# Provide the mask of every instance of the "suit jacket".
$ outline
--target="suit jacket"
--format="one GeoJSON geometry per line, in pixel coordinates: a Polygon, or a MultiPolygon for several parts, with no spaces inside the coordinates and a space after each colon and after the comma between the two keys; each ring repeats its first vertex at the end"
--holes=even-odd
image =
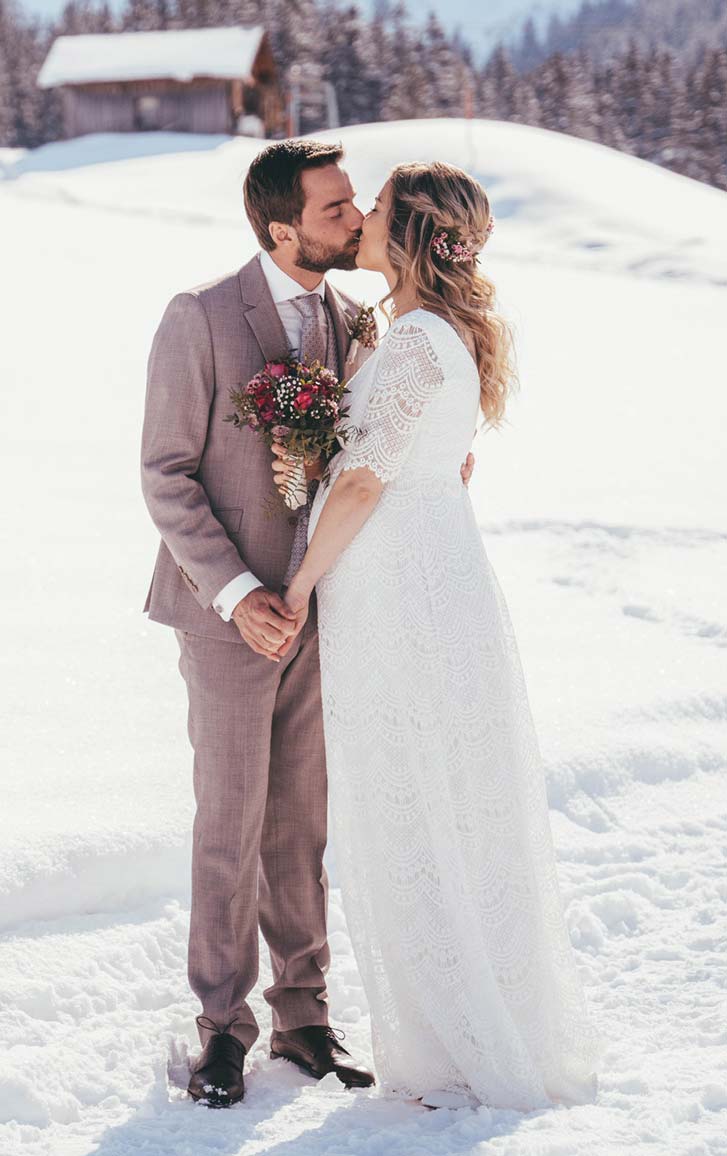
{"type": "MultiPolygon", "coordinates": [[[[156,332],[149,359],[141,457],[142,490],[149,512],[162,537],[144,609],[151,619],[192,633],[244,644],[235,623],[223,621],[210,605],[221,589],[237,575],[249,569],[270,589],[280,591],[290,555],[297,515],[286,507],[274,484],[272,469],[273,454],[256,433],[223,420],[232,410],[229,391],[244,384],[269,360],[281,360],[289,355],[288,341],[257,256],[237,272],[173,297],[156,332]]],[[[350,347],[350,327],[359,307],[355,301],[327,284],[326,299],[333,320],[340,364],[344,366],[350,347]]]]}

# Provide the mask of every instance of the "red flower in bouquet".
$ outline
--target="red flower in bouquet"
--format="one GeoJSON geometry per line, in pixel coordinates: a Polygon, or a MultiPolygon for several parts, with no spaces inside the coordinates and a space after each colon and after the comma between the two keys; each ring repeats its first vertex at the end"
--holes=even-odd
{"type": "Polygon", "coordinates": [[[308,365],[293,358],[283,362],[269,362],[242,388],[229,391],[235,412],[223,418],[239,428],[251,428],[270,446],[277,442],[285,446],[290,456],[298,461],[297,474],[285,495],[286,504],[292,509],[306,501],[304,464],[319,457],[330,458],[354,431],[343,423],[349,411],[341,402],[348,391],[332,372],[318,362],[308,365]]]}
{"type": "Polygon", "coordinates": [[[305,413],[313,403],[314,399],[314,394],[312,390],[302,390],[293,402],[294,407],[301,413],[305,413]]]}

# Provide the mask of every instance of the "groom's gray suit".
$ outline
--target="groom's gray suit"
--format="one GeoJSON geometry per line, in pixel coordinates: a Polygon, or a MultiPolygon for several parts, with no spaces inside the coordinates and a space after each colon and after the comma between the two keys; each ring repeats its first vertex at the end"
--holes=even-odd
{"type": "MultiPolygon", "coordinates": [[[[263,993],[273,1009],[273,1026],[280,1030],[328,1022],[325,979],[329,958],[326,930],[327,881],[324,866],[327,795],[315,607],[288,655],[277,664],[249,649],[233,621],[224,622],[211,603],[227,583],[248,569],[272,591],[280,593],[291,551],[296,520],[275,489],[271,464],[274,456],[258,436],[222,420],[232,409],[228,391],[248,381],[267,360],[281,360],[289,354],[288,342],[257,257],[236,273],[172,298],[157,331],[150,354],[142,452],[142,488],[149,511],[162,537],[146,605],[150,618],[175,628],[180,647],[180,667],[189,695],[188,731],[194,751],[194,784],[197,807],[194,829],[188,978],[205,1014],[221,1029],[236,1019],[230,1030],[249,1050],[259,1031],[247,998],[258,977],[258,924],[270,948],[274,984],[263,993]]],[[[339,364],[345,364],[356,303],[327,285],[325,299],[335,332],[339,364]]],[[[203,1044],[210,1030],[199,1027],[203,1044]]]]}

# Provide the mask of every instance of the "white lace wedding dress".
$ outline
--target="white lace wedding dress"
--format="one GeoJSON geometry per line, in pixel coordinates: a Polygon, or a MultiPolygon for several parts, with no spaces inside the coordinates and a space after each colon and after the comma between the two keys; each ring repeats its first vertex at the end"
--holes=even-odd
{"type": "MultiPolygon", "coordinates": [[[[347,921],[370,1008],[376,1069],[384,1090],[418,1098],[435,1090],[468,1093],[487,1105],[530,1110],[557,1100],[573,1104],[593,1099],[600,1042],[589,1016],[562,912],[541,762],[515,638],[503,596],[484,549],[470,499],[458,473],[473,439],[478,414],[479,382],[473,359],[449,322],[420,308],[398,319],[353,382],[350,421],[364,430],[332,462],[331,484],[341,471],[367,465],[386,485],[367,523],[317,586],[323,698],[333,843],[347,921]]],[[[331,487],[320,486],[311,511],[310,537],[331,487]]]]}

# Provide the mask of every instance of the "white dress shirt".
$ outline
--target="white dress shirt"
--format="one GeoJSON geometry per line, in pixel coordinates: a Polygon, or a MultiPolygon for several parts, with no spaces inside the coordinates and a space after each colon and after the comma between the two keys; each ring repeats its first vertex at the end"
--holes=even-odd
{"type": "MultiPolygon", "coordinates": [[[[278,266],[267,251],[260,251],[260,263],[290,346],[290,350],[300,351],[303,320],[301,313],[292,302],[293,298],[303,295],[308,291],[278,266]]],[[[229,621],[236,605],[254,589],[263,585],[249,570],[232,579],[219,593],[213,603],[213,607],[224,621],[229,621]]],[[[323,300],[325,293],[325,279],[321,278],[320,282],[312,292],[318,293],[323,300]]]]}

